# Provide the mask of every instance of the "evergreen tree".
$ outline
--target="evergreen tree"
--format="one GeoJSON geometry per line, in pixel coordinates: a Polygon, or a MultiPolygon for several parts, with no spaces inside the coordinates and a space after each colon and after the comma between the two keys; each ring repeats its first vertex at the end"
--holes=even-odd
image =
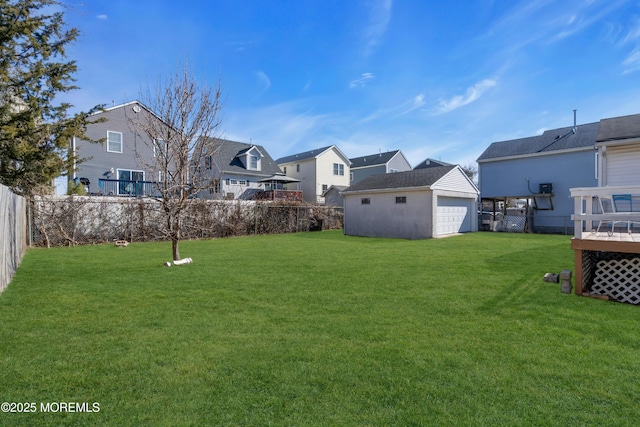
{"type": "Polygon", "coordinates": [[[79,36],[76,28],[66,29],[61,4],[56,0],[0,0],[0,182],[19,194],[28,195],[50,191],[53,178],[70,171],[74,161],[74,154],[68,150],[70,140],[73,136],[84,137],[88,116],[94,110],[69,116],[67,112],[73,105],[55,100],[57,95],[76,89],[72,75],[76,70],[75,61],[66,60],[65,48],[79,36]]]}

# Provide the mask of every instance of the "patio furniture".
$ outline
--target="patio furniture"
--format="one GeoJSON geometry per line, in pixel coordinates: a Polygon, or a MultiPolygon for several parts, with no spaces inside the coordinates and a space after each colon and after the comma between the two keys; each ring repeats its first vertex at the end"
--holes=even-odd
{"type": "MultiPolygon", "coordinates": [[[[612,198],[604,197],[598,197],[600,208],[603,214],[609,214],[613,215],[633,212],[632,197],[630,194],[615,194],[610,197],[612,198]]],[[[611,223],[611,229],[607,231],[608,235],[612,237],[616,223],[627,223],[627,232],[631,234],[631,220],[626,220],[604,219],[600,221],[596,232],[599,232],[602,225],[606,223],[611,223]]]]}

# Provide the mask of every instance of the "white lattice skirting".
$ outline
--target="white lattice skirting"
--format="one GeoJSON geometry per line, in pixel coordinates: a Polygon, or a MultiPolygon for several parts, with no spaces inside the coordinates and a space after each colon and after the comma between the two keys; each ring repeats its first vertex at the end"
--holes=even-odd
{"type": "Polygon", "coordinates": [[[594,294],[605,295],[617,301],[638,304],[640,303],[640,258],[634,258],[630,259],[626,259],[603,261],[599,261],[596,266],[596,270],[594,280],[591,291],[594,294]]]}

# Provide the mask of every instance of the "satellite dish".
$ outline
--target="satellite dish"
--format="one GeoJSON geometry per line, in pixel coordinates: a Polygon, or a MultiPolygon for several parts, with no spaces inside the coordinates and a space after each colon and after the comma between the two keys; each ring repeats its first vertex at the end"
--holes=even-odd
{"type": "Polygon", "coordinates": [[[138,105],[134,105],[133,108],[132,108],[135,113],[139,113],[140,111],[140,107],[138,105]]]}

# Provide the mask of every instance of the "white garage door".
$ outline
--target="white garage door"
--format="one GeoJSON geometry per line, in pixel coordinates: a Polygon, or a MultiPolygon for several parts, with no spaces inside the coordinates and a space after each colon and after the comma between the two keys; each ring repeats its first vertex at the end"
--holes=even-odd
{"type": "Polygon", "coordinates": [[[442,235],[472,231],[471,230],[472,200],[468,199],[449,197],[438,197],[437,208],[436,230],[438,235],[442,235]]]}

